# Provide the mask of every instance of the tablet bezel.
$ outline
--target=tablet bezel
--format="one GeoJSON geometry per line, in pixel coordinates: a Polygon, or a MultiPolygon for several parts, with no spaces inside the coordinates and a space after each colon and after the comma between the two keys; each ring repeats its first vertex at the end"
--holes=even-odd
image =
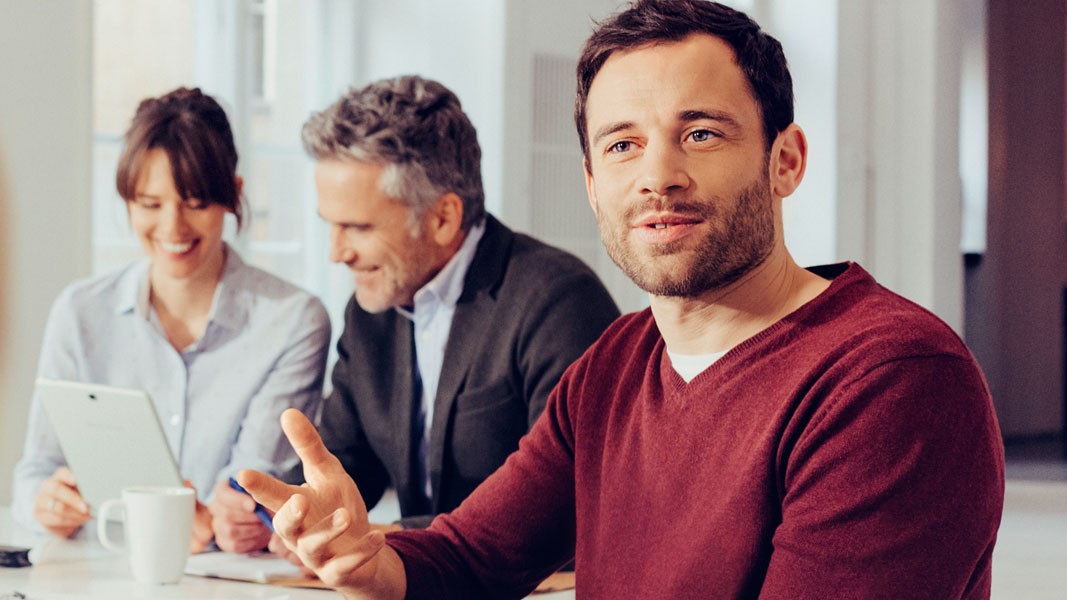
{"type": "Polygon", "coordinates": [[[123,487],[138,485],[183,485],[183,481],[152,401],[147,392],[142,390],[38,377],[35,391],[52,426],[67,463],[73,472],[80,492],[94,516],[97,508],[106,500],[120,497],[123,487]]]}

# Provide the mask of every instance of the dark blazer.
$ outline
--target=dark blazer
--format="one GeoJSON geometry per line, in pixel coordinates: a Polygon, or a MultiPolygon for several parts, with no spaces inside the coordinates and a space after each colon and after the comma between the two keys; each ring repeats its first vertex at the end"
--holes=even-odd
{"type": "Polygon", "coordinates": [[[361,309],[353,297],[346,309],[345,326],[338,343],[339,358],[332,372],[333,390],[323,404],[320,430],[325,442],[359,486],[368,507],[375,506],[388,484],[396,487],[404,527],[425,527],[435,514],[452,510],[518,447],[518,441],[541,414],[549,394],[564,371],[620,313],[606,290],[591,270],[576,257],[507,228],[489,215],[453,316],[436,397],[427,458],[433,494],[428,505],[418,475],[411,437],[414,404],[412,322],[392,309],[375,315],[361,309]]]}

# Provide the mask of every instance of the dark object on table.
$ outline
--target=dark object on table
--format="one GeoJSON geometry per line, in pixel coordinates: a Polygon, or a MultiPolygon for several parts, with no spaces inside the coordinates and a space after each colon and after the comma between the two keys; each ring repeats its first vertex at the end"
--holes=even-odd
{"type": "Polygon", "coordinates": [[[28,556],[30,549],[28,548],[0,545],[0,567],[18,568],[31,566],[28,556]]]}

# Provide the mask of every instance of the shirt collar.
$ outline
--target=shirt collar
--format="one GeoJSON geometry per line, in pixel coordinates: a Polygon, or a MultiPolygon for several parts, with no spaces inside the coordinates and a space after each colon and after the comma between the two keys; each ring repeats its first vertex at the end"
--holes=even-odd
{"type": "MultiPolygon", "coordinates": [[[[476,252],[477,246],[485,231],[485,221],[483,220],[477,224],[471,227],[456,254],[452,256],[443,268],[427,283],[414,294],[414,303],[417,311],[420,305],[438,303],[450,307],[454,307],[463,291],[465,278],[476,252]]],[[[413,311],[402,307],[397,307],[397,311],[411,320],[414,316],[413,311]]]]}
{"type": "MultiPolygon", "coordinates": [[[[246,311],[238,296],[240,289],[237,274],[246,268],[245,264],[238,254],[228,244],[224,244],[225,261],[223,270],[212,301],[212,311],[208,322],[231,329],[238,329],[245,324],[246,311]]],[[[116,314],[134,313],[142,319],[149,320],[150,316],[149,294],[150,290],[149,278],[150,260],[146,258],[136,262],[117,284],[119,301],[116,308],[116,314]]]]}
{"type": "Polygon", "coordinates": [[[148,293],[149,289],[148,280],[150,261],[146,258],[134,262],[116,283],[116,314],[123,314],[134,313],[143,318],[147,319],[148,313],[148,293]]]}
{"type": "Polygon", "coordinates": [[[229,245],[225,244],[225,262],[223,271],[216,289],[212,304],[212,312],[208,322],[233,330],[237,330],[243,327],[247,319],[247,302],[241,302],[240,295],[251,293],[248,289],[243,291],[239,274],[247,269],[246,265],[239,255],[229,245]]]}

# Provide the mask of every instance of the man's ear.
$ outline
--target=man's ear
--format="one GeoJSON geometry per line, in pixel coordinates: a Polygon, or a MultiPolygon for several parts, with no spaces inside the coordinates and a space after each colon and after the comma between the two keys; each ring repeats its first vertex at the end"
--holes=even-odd
{"type": "Polygon", "coordinates": [[[789,196],[795,191],[802,181],[806,167],[807,144],[805,136],[801,128],[794,123],[789,125],[786,129],[779,133],[772,146],[768,168],[771,192],[775,197],[782,198],[789,196]]]}
{"type": "Polygon", "coordinates": [[[583,168],[585,179],[588,200],[595,216],[599,216],[598,204],[596,196],[595,185],[588,160],[583,160],[583,168]]]}
{"type": "Polygon", "coordinates": [[[439,196],[430,212],[429,226],[431,234],[435,242],[442,246],[451,245],[462,230],[462,225],[464,210],[462,199],[455,193],[450,192],[439,196]]]}

